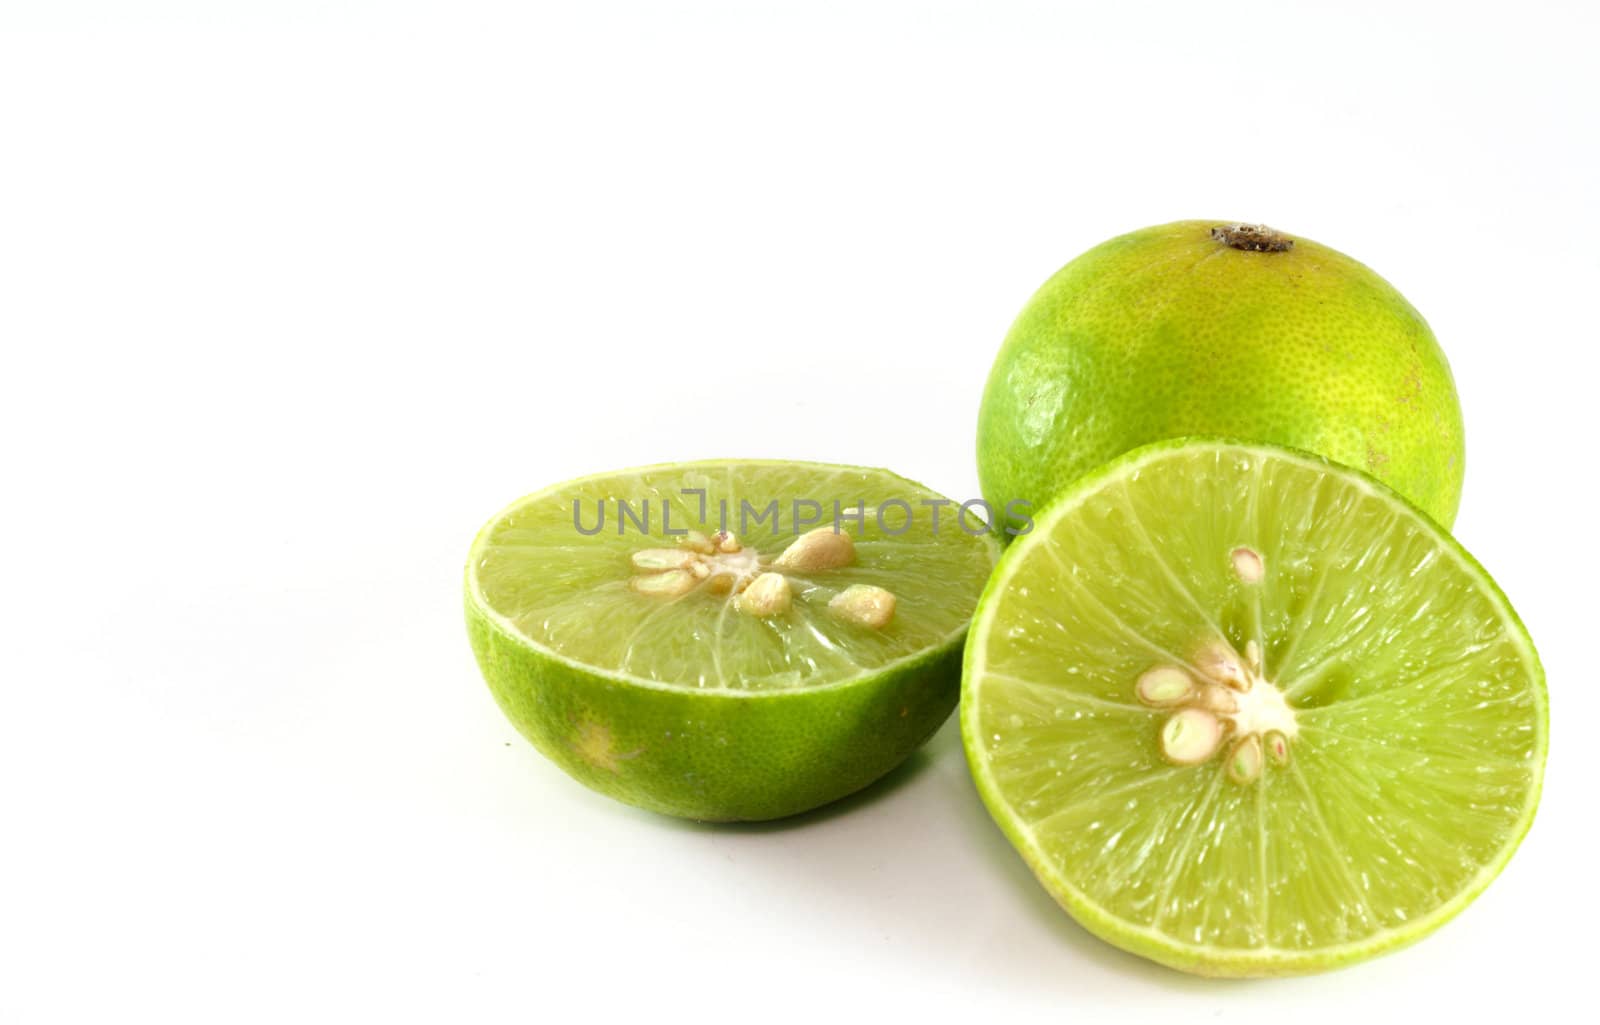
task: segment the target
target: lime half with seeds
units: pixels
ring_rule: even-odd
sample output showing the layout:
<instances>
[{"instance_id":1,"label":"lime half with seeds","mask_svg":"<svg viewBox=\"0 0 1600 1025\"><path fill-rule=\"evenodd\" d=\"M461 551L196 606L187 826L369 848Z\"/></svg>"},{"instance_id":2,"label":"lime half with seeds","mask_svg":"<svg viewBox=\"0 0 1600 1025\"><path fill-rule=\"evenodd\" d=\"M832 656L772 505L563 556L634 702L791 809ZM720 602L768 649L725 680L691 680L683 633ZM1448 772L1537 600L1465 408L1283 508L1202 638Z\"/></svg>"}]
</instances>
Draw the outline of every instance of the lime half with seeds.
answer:
<instances>
[{"instance_id":1,"label":"lime half with seeds","mask_svg":"<svg viewBox=\"0 0 1600 1025\"><path fill-rule=\"evenodd\" d=\"M1330 969L1419 939L1463 909L1503 868L1534 818L1549 734L1544 674L1525 628L1487 573L1438 525L1374 479L1311 456L1272 447L1192 439L1140 448L1073 486L1005 555L979 606L965 658L962 735L978 787L993 816L1052 895L1087 928L1115 945L1183 970L1212 975L1277 975Z\"/></svg>"},{"instance_id":2,"label":"lime half with seeds","mask_svg":"<svg viewBox=\"0 0 1600 1025\"><path fill-rule=\"evenodd\" d=\"M506 715L541 752L586 786L642 808L702 820L762 820L799 813L861 789L900 763L947 718L958 696L962 645L977 599L998 555L998 545L942 496L888 471L815 463L720 461L644 467L571 481L523 498L487 523L472 547L465 579L469 637L489 687Z\"/></svg>"}]
</instances>

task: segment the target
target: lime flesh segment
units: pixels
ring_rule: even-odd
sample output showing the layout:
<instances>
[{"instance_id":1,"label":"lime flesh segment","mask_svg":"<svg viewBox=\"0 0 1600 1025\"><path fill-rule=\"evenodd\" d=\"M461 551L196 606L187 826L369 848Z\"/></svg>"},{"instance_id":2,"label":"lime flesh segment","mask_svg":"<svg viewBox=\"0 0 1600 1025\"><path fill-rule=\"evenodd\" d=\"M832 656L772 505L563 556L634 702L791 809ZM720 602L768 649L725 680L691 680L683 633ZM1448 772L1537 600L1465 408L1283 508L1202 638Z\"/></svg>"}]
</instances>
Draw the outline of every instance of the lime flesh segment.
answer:
<instances>
[{"instance_id":1,"label":"lime flesh segment","mask_svg":"<svg viewBox=\"0 0 1600 1025\"><path fill-rule=\"evenodd\" d=\"M1088 928L1119 946L1188 971L1234 975L1286 974L1331 968L1421 937L1465 906L1503 866L1533 820L1548 740L1543 673L1527 633L1492 580L1442 529L1379 483L1311 456L1265 446L1189 440L1140 449L1074 487L1008 551L981 601L966 656L961 722L970 765L990 811L1053 895ZM1156 667L1214 700L1246 709L1222 715L1224 739L1198 764L1176 765L1161 732L1175 711L1164 690L1135 691L1139 678ZM1205 663L1219 649L1252 669L1250 691L1227 693ZM1230 776L1231 757L1250 735L1263 745L1260 768Z\"/></svg>"},{"instance_id":2,"label":"lime flesh segment","mask_svg":"<svg viewBox=\"0 0 1600 1025\"><path fill-rule=\"evenodd\" d=\"M915 505L938 495L884 471L813 464L745 462L654 467L581 480L530 497L498 516L475 548L473 574L484 602L530 640L588 666L671 686L762 691L823 685L872 670L946 642L963 631L993 561L988 544L963 532L947 512L936 533L928 510ZM680 540L666 529L714 534L726 524L742 546L769 562L796 540L794 504L798 499L802 530L832 524L834 501L851 518L864 509L860 530L855 519L841 520L842 530L856 539L853 564L817 572L788 574L800 596L790 617L760 618L737 614L734 604L705 588L666 602L632 588L631 556L643 549L675 546ZM853 585L882 587L898 597L892 630L866 630L829 612L826 600ZM584 530L594 530L603 509L601 532L586 537L574 526L574 502ZM908 504L888 506L881 528L875 512L887 501ZM630 518L619 520L619 501L627 503ZM648 510L647 529L634 519Z\"/></svg>"},{"instance_id":3,"label":"lime flesh segment","mask_svg":"<svg viewBox=\"0 0 1600 1025\"><path fill-rule=\"evenodd\" d=\"M560 484L515 503L484 526L470 554L465 588L469 634L489 687L508 716L538 748L579 780L620 800L671 814L712 820L773 818L805 810L860 788L897 765L948 716L958 693L960 652L969 620L999 551L993 539L962 529L948 500L889 471L827 464L762 461L716 461L637 468ZM689 551L725 530L734 536L706 562L743 572L734 594L707 577L674 594L650 593L649 584L667 579L638 560ZM853 551L844 565L778 565L779 557L807 530L833 528L836 509ZM754 615L745 586L760 572L781 572L787 596L784 608ZM884 592L893 597L887 622L866 623L841 611L854 595L881 612Z\"/></svg>"}]
</instances>

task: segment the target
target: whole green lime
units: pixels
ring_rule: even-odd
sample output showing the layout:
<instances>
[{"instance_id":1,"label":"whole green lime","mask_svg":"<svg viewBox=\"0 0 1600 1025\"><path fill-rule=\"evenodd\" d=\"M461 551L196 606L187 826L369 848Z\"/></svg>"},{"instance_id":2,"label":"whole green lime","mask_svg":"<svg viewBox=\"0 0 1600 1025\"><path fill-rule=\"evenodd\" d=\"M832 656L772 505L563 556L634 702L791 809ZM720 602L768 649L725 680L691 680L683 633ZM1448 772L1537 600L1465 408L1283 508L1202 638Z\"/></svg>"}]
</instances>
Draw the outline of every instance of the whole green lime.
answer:
<instances>
[{"instance_id":1,"label":"whole green lime","mask_svg":"<svg viewBox=\"0 0 1600 1025\"><path fill-rule=\"evenodd\" d=\"M1179 436L1210 435L1291 446L1364 470L1391 486L1447 528L1457 512L1464 468L1463 420L1448 363L1426 322L1398 291L1366 266L1325 246L1260 226L1185 220L1138 231L1102 243L1066 265L1039 289L1016 319L990 372L979 417L978 458L983 495L1013 533L1026 528L1028 503L1034 512L1086 472L1139 445Z\"/></svg>"}]
</instances>

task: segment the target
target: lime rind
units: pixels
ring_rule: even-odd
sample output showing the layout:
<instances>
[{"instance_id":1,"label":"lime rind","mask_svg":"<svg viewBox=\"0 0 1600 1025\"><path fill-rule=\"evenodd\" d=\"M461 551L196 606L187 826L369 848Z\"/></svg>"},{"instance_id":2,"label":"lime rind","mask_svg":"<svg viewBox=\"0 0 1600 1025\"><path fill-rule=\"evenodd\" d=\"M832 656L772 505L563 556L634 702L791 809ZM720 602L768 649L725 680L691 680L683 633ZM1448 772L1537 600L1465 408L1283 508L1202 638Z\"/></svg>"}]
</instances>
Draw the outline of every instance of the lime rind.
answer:
<instances>
[{"instance_id":1,"label":"lime rind","mask_svg":"<svg viewBox=\"0 0 1600 1025\"><path fill-rule=\"evenodd\" d=\"M1479 563L1430 518L1375 478L1308 453L1276 447L1209 438L1181 438L1137 448L1088 475L1034 517L1033 539L1022 537L1005 552L978 605L964 659L961 721L965 750L979 792L995 820L1052 896L1090 931L1113 944L1169 966L1200 974L1230 976L1288 975L1315 971L1356 961L1416 941L1456 915L1489 885L1509 860L1532 823L1540 795L1548 743L1548 702L1543 669L1528 633L1501 590ZM1186 942L1168 932L1112 913L1072 882L1046 850L1028 816L1001 790L982 739L980 691L989 671L986 640L995 628L995 614L1012 590L1017 572L1036 546L1047 545L1051 528L1102 488L1176 452L1206 446L1257 454L1336 474L1415 521L1494 605L1504 630L1524 664L1537 714L1537 736L1526 769L1528 777L1518 818L1505 830L1503 842L1450 897L1423 915L1345 943L1311 948L1289 948L1260 944L1246 948L1221 946L1212 942ZM1127 713L1144 711L1130 703Z\"/></svg>"}]
</instances>

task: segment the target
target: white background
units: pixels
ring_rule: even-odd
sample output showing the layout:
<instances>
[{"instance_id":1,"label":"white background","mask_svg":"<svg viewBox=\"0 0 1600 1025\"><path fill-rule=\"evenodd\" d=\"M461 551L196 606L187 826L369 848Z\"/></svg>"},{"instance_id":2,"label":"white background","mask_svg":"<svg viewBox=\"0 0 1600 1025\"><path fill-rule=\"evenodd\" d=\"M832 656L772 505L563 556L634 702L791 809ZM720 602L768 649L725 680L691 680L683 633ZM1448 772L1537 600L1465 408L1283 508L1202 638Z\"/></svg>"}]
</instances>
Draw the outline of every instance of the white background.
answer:
<instances>
[{"instance_id":1,"label":"white background","mask_svg":"<svg viewBox=\"0 0 1600 1025\"><path fill-rule=\"evenodd\" d=\"M754 1020L901 1012L927 1019L1231 1020L1508 1019L1589 995L1595 894L1594 433L1598 29L1592 4L1236 6L1209 4L591 4L334 2L0 4L0 689L0 1020ZM1263 221L1355 254L1390 279L1428 316L1452 361L1467 419L1468 471L1458 533L1517 602L1549 668L1554 740L1542 813L1513 865L1472 908L1421 946L1329 977L1226 985L1183 977L1101 945L1055 908L986 817L969 781L952 723L904 769L863 796L792 823L706 828L633 811L575 785L512 733L477 676L460 622L460 565L477 526L518 494L582 473L654 461L741 454L885 464L951 495L976 495L972 434L981 386L1000 337L1036 285L1080 250L1127 229L1186 217Z\"/></svg>"}]
</instances>

